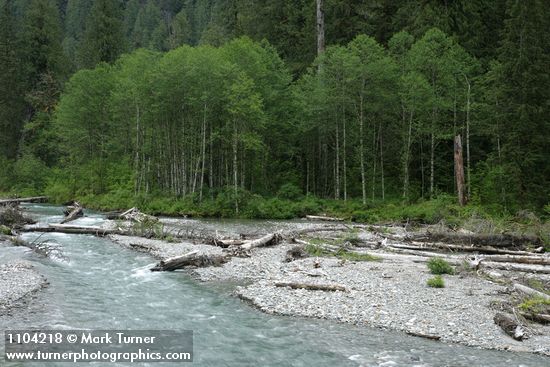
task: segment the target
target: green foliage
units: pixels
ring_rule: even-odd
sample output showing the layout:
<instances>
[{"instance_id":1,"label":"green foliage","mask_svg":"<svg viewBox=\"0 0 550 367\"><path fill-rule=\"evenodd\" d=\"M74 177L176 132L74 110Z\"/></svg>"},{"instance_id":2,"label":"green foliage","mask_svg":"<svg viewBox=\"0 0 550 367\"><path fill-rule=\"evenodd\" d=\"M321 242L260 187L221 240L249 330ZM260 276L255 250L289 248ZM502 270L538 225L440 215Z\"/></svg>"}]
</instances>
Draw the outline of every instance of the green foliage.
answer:
<instances>
[{"instance_id":1,"label":"green foliage","mask_svg":"<svg viewBox=\"0 0 550 367\"><path fill-rule=\"evenodd\" d=\"M92 68L101 62L110 63L114 62L126 48L126 43L123 31L122 12L120 2L108 0L94 0L86 25L86 28L80 48L79 53L79 64L83 67Z\"/></svg>"},{"instance_id":2,"label":"green foliage","mask_svg":"<svg viewBox=\"0 0 550 367\"><path fill-rule=\"evenodd\" d=\"M444 274L454 274L454 269L448 262L441 258L433 257L435 258L430 258L430 259L427 264L428 267L431 273L439 275Z\"/></svg>"},{"instance_id":3,"label":"green foliage","mask_svg":"<svg viewBox=\"0 0 550 367\"><path fill-rule=\"evenodd\" d=\"M444 288L445 286L444 279L439 275L437 275L427 280L427 284L429 287L436 288Z\"/></svg>"},{"instance_id":4,"label":"green foliage","mask_svg":"<svg viewBox=\"0 0 550 367\"><path fill-rule=\"evenodd\" d=\"M367 253L359 253L345 250L341 249L336 254L337 257L343 259L351 261L379 261L382 259L380 258L375 256Z\"/></svg>"},{"instance_id":5,"label":"green foliage","mask_svg":"<svg viewBox=\"0 0 550 367\"><path fill-rule=\"evenodd\" d=\"M315 9L312 1L152 1L0 0L0 165L0 190L30 192L45 190L56 199L78 196L105 208L124 207L137 202L153 211L224 217L292 218L309 214L324 213L358 221L375 222L389 220L456 225L487 221L490 226L503 226L521 208L540 215L550 196L549 150L548 73L549 9L543 0L513 1L395 2L370 2L334 0L325 2L327 50L315 59ZM452 151L455 134L463 136L470 206L456 206ZM529 226L544 235L544 223L519 223L516 227ZM65 77L76 71L68 84Z\"/></svg>"},{"instance_id":6,"label":"green foliage","mask_svg":"<svg viewBox=\"0 0 550 367\"><path fill-rule=\"evenodd\" d=\"M535 313L548 313L550 310L550 300L540 297L533 297L527 299L519 305L520 309L526 312Z\"/></svg>"},{"instance_id":7,"label":"green foliage","mask_svg":"<svg viewBox=\"0 0 550 367\"><path fill-rule=\"evenodd\" d=\"M303 196L302 192L300 188L294 184L290 183L286 183L281 186L277 194L278 197L282 199L291 200L298 200L303 197Z\"/></svg>"}]
</instances>

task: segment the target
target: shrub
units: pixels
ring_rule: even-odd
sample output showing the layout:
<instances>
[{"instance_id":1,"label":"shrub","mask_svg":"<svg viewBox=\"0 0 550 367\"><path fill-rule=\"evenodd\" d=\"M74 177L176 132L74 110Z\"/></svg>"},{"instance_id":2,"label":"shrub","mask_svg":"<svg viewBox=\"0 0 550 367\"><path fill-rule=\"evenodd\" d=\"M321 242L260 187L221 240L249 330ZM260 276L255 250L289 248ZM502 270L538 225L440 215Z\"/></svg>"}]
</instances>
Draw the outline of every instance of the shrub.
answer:
<instances>
[{"instance_id":1,"label":"shrub","mask_svg":"<svg viewBox=\"0 0 550 367\"><path fill-rule=\"evenodd\" d=\"M537 313L546 313L550 312L550 300L546 299L542 297L534 297L526 300L521 304L520 303L519 308L526 312Z\"/></svg>"},{"instance_id":2,"label":"shrub","mask_svg":"<svg viewBox=\"0 0 550 367\"><path fill-rule=\"evenodd\" d=\"M432 258L428 261L427 265L431 273L434 274L440 275L441 274L454 274L454 270L452 266L446 261L444 259L435 257L436 258Z\"/></svg>"},{"instance_id":3,"label":"shrub","mask_svg":"<svg viewBox=\"0 0 550 367\"><path fill-rule=\"evenodd\" d=\"M429 287L436 288L444 288L445 286L443 278L439 275L435 275L437 276L431 278L427 280L427 284Z\"/></svg>"},{"instance_id":4,"label":"shrub","mask_svg":"<svg viewBox=\"0 0 550 367\"><path fill-rule=\"evenodd\" d=\"M292 183L286 183L281 186L277 194L278 197L282 199L291 200L297 200L301 199L303 195L302 192L301 188L296 185Z\"/></svg>"}]
</instances>

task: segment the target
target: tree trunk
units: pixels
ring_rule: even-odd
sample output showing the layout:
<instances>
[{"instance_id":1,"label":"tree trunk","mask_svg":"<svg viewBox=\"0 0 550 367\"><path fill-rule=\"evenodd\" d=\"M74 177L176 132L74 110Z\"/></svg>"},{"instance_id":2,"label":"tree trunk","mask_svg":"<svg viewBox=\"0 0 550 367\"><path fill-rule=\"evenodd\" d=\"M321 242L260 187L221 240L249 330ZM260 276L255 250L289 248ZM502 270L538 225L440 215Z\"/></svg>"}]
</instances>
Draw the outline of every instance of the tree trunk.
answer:
<instances>
[{"instance_id":1,"label":"tree trunk","mask_svg":"<svg viewBox=\"0 0 550 367\"><path fill-rule=\"evenodd\" d=\"M456 178L456 182L458 197L459 205L463 206L466 204L466 200L464 184L464 173L463 160L462 147L461 136L457 135L455 138L454 147L454 155Z\"/></svg>"},{"instance_id":2,"label":"tree trunk","mask_svg":"<svg viewBox=\"0 0 550 367\"><path fill-rule=\"evenodd\" d=\"M233 178L235 201L235 211L238 215L239 212L238 201L238 172L237 168L238 158L238 138L237 125L235 120L233 123L234 124L233 141Z\"/></svg>"},{"instance_id":3,"label":"tree trunk","mask_svg":"<svg viewBox=\"0 0 550 367\"><path fill-rule=\"evenodd\" d=\"M205 172L206 154L206 116L207 106L205 102L204 107L204 111L202 129L202 149L201 153L202 157L201 161L202 161L201 173L200 182L199 197L199 201L202 202L203 191L204 177Z\"/></svg>"},{"instance_id":4,"label":"tree trunk","mask_svg":"<svg viewBox=\"0 0 550 367\"><path fill-rule=\"evenodd\" d=\"M317 55L321 55L325 49L325 32L324 17L324 13L323 0L316 0L316 14L317 36Z\"/></svg>"},{"instance_id":5,"label":"tree trunk","mask_svg":"<svg viewBox=\"0 0 550 367\"><path fill-rule=\"evenodd\" d=\"M380 153L381 177L381 181L382 201L386 200L385 199L385 190L384 171L384 167L383 146L383 142L382 127L380 122L379 129L379 137Z\"/></svg>"},{"instance_id":6,"label":"tree trunk","mask_svg":"<svg viewBox=\"0 0 550 367\"><path fill-rule=\"evenodd\" d=\"M471 172L470 149L470 124L471 94L471 85L467 77L465 76L467 84L467 95L466 118L466 144L467 166L467 199L469 200L471 197Z\"/></svg>"},{"instance_id":7,"label":"tree trunk","mask_svg":"<svg viewBox=\"0 0 550 367\"><path fill-rule=\"evenodd\" d=\"M409 121L407 138L407 142L405 148L405 153L403 165L404 174L403 193L403 198L408 198L409 184L409 170L410 152L412 136L412 123L414 114L411 109L409 116Z\"/></svg>"},{"instance_id":8,"label":"tree trunk","mask_svg":"<svg viewBox=\"0 0 550 367\"><path fill-rule=\"evenodd\" d=\"M336 147L335 168L335 199L338 200L340 199L340 155L339 136L339 132L338 119L336 119Z\"/></svg>"},{"instance_id":9,"label":"tree trunk","mask_svg":"<svg viewBox=\"0 0 550 367\"><path fill-rule=\"evenodd\" d=\"M363 94L361 94L360 101L359 121L360 123L360 158L361 174L362 196L362 201L363 205L366 205L366 178L365 173L364 150L364 122L363 99Z\"/></svg>"}]
</instances>

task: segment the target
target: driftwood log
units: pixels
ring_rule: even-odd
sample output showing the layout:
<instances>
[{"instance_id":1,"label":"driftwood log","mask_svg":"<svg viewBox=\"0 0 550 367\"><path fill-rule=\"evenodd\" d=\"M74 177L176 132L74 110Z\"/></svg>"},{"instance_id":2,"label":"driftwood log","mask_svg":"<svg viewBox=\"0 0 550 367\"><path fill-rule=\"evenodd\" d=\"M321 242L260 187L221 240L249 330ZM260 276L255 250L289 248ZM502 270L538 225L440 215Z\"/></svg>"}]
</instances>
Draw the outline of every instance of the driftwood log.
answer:
<instances>
[{"instance_id":1,"label":"driftwood log","mask_svg":"<svg viewBox=\"0 0 550 367\"><path fill-rule=\"evenodd\" d=\"M519 341L523 340L526 334L524 329L522 325L517 321L510 316L502 313L497 313L494 317L494 322L508 335L514 339Z\"/></svg>"},{"instance_id":2,"label":"driftwood log","mask_svg":"<svg viewBox=\"0 0 550 367\"><path fill-rule=\"evenodd\" d=\"M344 221L344 219L335 217L322 216L306 215L306 217L305 218L309 220L317 220L324 221L339 222Z\"/></svg>"},{"instance_id":3,"label":"driftwood log","mask_svg":"<svg viewBox=\"0 0 550 367\"><path fill-rule=\"evenodd\" d=\"M220 247L225 248L227 248L231 246L239 246L244 244L246 240L236 239L222 239L212 238L207 242L211 245Z\"/></svg>"},{"instance_id":4,"label":"driftwood log","mask_svg":"<svg viewBox=\"0 0 550 367\"><path fill-rule=\"evenodd\" d=\"M22 232L55 232L71 234L87 234L99 236L114 235L131 235L131 232L119 229L109 229L93 226L78 226L62 224L50 224L46 226L25 226L19 230Z\"/></svg>"},{"instance_id":5,"label":"driftwood log","mask_svg":"<svg viewBox=\"0 0 550 367\"><path fill-rule=\"evenodd\" d=\"M495 248L490 246L477 246L457 245L441 243L415 242L411 242L404 244L387 244L387 241L385 246L397 248L415 250L445 250L449 251L472 252L483 254L517 255L533 255L533 252L523 251L519 251L504 249Z\"/></svg>"},{"instance_id":6,"label":"driftwood log","mask_svg":"<svg viewBox=\"0 0 550 367\"><path fill-rule=\"evenodd\" d=\"M172 271L184 268L188 266L200 267L213 266L218 266L230 260L230 256L226 255L207 255L203 254L199 255L197 251L193 251L181 256L175 257L160 261L156 266L151 269L151 271Z\"/></svg>"},{"instance_id":7,"label":"driftwood log","mask_svg":"<svg viewBox=\"0 0 550 367\"><path fill-rule=\"evenodd\" d=\"M48 197L44 196L38 196L36 197L17 198L9 199L0 199L0 205L17 204L26 202L33 203L40 203L48 201Z\"/></svg>"},{"instance_id":8,"label":"driftwood log","mask_svg":"<svg viewBox=\"0 0 550 367\"><path fill-rule=\"evenodd\" d=\"M343 291L343 292L347 291L347 288L341 285L335 284L317 284L309 283L287 282L276 282L273 284L277 287L288 287L294 289L318 290L325 291Z\"/></svg>"},{"instance_id":9,"label":"driftwood log","mask_svg":"<svg viewBox=\"0 0 550 367\"><path fill-rule=\"evenodd\" d=\"M550 314L529 313L524 312L520 312L520 315L525 318L538 323L545 324L550 324Z\"/></svg>"},{"instance_id":10,"label":"driftwood log","mask_svg":"<svg viewBox=\"0 0 550 367\"><path fill-rule=\"evenodd\" d=\"M424 242L442 242L455 244L483 246L504 247L511 248L518 247L522 248L528 245L542 246L542 241L538 236L524 235L502 234L471 234L447 232L429 232L418 236L408 237L409 240Z\"/></svg>"},{"instance_id":11,"label":"driftwood log","mask_svg":"<svg viewBox=\"0 0 550 367\"><path fill-rule=\"evenodd\" d=\"M75 201L72 205L67 207L66 211L64 212L65 216L66 216L64 220L61 221L61 225L77 219L83 216L83 208L79 203Z\"/></svg>"},{"instance_id":12,"label":"driftwood log","mask_svg":"<svg viewBox=\"0 0 550 367\"><path fill-rule=\"evenodd\" d=\"M277 244L282 240L282 236L280 234L276 233L274 234L269 234L258 239L254 240L246 241L243 245L242 243L241 248L244 250L249 250L253 248L259 247L263 247L272 246Z\"/></svg>"},{"instance_id":13,"label":"driftwood log","mask_svg":"<svg viewBox=\"0 0 550 367\"><path fill-rule=\"evenodd\" d=\"M513 283L513 288L517 291L526 295L544 299L550 301L550 295L531 288L518 283Z\"/></svg>"}]
</instances>

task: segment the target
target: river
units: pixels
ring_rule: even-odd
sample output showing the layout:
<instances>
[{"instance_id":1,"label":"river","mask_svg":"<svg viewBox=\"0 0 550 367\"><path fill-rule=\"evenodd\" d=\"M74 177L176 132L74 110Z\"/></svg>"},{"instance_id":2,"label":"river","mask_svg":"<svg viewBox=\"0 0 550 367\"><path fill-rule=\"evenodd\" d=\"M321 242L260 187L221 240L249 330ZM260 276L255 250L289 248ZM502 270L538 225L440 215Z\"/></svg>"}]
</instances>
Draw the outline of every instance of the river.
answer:
<instances>
[{"instance_id":1,"label":"river","mask_svg":"<svg viewBox=\"0 0 550 367\"><path fill-rule=\"evenodd\" d=\"M46 276L51 285L31 299L27 308L18 310L11 315L0 316L1 329L34 328L78 329L169 329L194 331L194 363L177 365L215 366L419 366L550 366L550 358L529 354L493 351L446 344L393 332L320 320L272 316L261 313L231 296L232 284L201 284L184 273L155 273L148 270L156 262L150 256L124 248L106 239L90 236L49 233L41 235L40 240L48 240L61 245L66 260L45 258L22 247L0 248L0 263L22 258L33 263L39 272ZM60 222L61 207L42 205L28 205L28 210L36 219L46 222ZM93 225L105 220L100 213L88 213L88 217L80 220L82 224ZM8 363L0 360L1 366L41 366L52 367L53 363ZM32 240L41 234L29 233L24 235L24 240ZM94 366L117 366L113 364L95 363Z\"/></svg>"}]
</instances>

